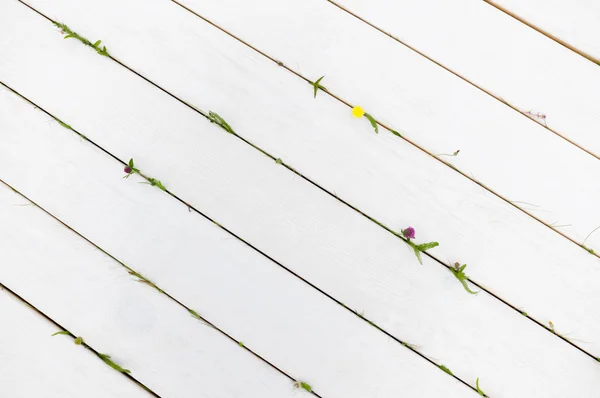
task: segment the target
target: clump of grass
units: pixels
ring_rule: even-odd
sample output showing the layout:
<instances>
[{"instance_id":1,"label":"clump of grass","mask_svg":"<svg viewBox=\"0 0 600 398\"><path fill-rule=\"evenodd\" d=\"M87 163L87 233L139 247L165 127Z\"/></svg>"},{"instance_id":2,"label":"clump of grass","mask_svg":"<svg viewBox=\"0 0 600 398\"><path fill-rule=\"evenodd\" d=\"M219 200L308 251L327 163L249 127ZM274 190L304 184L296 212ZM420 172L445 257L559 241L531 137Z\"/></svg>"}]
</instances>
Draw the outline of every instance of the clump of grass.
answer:
<instances>
[{"instance_id":1,"label":"clump of grass","mask_svg":"<svg viewBox=\"0 0 600 398\"><path fill-rule=\"evenodd\" d=\"M477 378L476 381L476 390L480 396L486 396L484 392L480 389L479 384L479 378Z\"/></svg>"},{"instance_id":2,"label":"clump of grass","mask_svg":"<svg viewBox=\"0 0 600 398\"><path fill-rule=\"evenodd\" d=\"M83 44L87 46L91 47L99 54L103 56L110 56L105 46L100 46L102 40L97 40L94 44L86 38L81 36L72 30L65 24L57 22L52 22L55 26L61 29L62 33L66 33L64 39L73 38L79 41Z\"/></svg>"},{"instance_id":3,"label":"clump of grass","mask_svg":"<svg viewBox=\"0 0 600 398\"><path fill-rule=\"evenodd\" d=\"M112 361L110 356L106 354L98 353L99 358L100 358L108 365L112 368L122 373L131 373L130 370L122 368L121 366Z\"/></svg>"},{"instance_id":4,"label":"clump of grass","mask_svg":"<svg viewBox=\"0 0 600 398\"><path fill-rule=\"evenodd\" d=\"M305 390L310 393L311 391L312 393L312 388L308 383L301 381L297 381L295 382L294 383L294 388L301 388Z\"/></svg>"},{"instance_id":5,"label":"clump of grass","mask_svg":"<svg viewBox=\"0 0 600 398\"><path fill-rule=\"evenodd\" d=\"M205 325L214 328L214 326L205 321L197 312L191 309L188 309L189 312L191 316Z\"/></svg>"},{"instance_id":6,"label":"clump of grass","mask_svg":"<svg viewBox=\"0 0 600 398\"><path fill-rule=\"evenodd\" d=\"M448 369L450 368L448 368L442 364L443 365L439 365L439 368L448 374L453 376L453 373Z\"/></svg>"},{"instance_id":7,"label":"clump of grass","mask_svg":"<svg viewBox=\"0 0 600 398\"><path fill-rule=\"evenodd\" d=\"M469 293L474 295L478 293L473 291L469 289L467 282L468 280L468 276L463 272L467 265L463 263L462 267L457 261L454 265L454 267L450 267L449 269L452 273L460 282L465 290Z\"/></svg>"},{"instance_id":8,"label":"clump of grass","mask_svg":"<svg viewBox=\"0 0 600 398\"><path fill-rule=\"evenodd\" d=\"M209 111L209 116L206 118L212 123L214 123L226 131L231 134L235 134L234 130L233 130L227 122L215 112Z\"/></svg>"},{"instance_id":9,"label":"clump of grass","mask_svg":"<svg viewBox=\"0 0 600 398\"><path fill-rule=\"evenodd\" d=\"M278 158L275 160L276 164L281 165L283 163L281 159L282 158Z\"/></svg>"},{"instance_id":10,"label":"clump of grass","mask_svg":"<svg viewBox=\"0 0 600 398\"><path fill-rule=\"evenodd\" d=\"M145 183L151 185L151 186L155 186L162 190L162 191L166 191L166 189L160 180L159 180L152 178L149 177Z\"/></svg>"},{"instance_id":11,"label":"clump of grass","mask_svg":"<svg viewBox=\"0 0 600 398\"><path fill-rule=\"evenodd\" d=\"M321 80L325 77L323 76L320 77L320 78L313 83L314 82L309 82L309 84L313 86L314 94L314 98L316 98L317 93L319 89L324 91L328 91L327 90L324 86L320 85Z\"/></svg>"},{"instance_id":12,"label":"clump of grass","mask_svg":"<svg viewBox=\"0 0 600 398\"><path fill-rule=\"evenodd\" d=\"M129 270L129 274L137 278L139 283L142 283L152 287L161 293L165 292L162 290L152 282L148 279L146 278L142 275L135 271L131 270Z\"/></svg>"},{"instance_id":13,"label":"clump of grass","mask_svg":"<svg viewBox=\"0 0 600 398\"><path fill-rule=\"evenodd\" d=\"M65 123L61 120L58 118L54 117L54 118L57 122L60 125L64 128L69 130L73 130L73 128L69 125Z\"/></svg>"}]
</instances>

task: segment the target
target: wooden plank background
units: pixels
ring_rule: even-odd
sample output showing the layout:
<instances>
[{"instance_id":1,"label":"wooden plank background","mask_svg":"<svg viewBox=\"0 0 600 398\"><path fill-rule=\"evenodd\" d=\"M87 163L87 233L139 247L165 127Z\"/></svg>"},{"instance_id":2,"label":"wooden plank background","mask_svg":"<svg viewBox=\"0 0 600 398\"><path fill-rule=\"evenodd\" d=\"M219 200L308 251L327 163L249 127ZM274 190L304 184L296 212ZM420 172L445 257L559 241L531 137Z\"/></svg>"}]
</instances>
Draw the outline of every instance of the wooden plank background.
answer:
<instances>
[{"instance_id":1,"label":"wooden plank background","mask_svg":"<svg viewBox=\"0 0 600 398\"><path fill-rule=\"evenodd\" d=\"M212 397L309 395L293 383L306 380L320 397L389 397L402 390L411 396L478 396L476 379L490 397L594 397L600 385L598 293L600 234L587 236L598 224L598 166L593 88L599 66L489 4L462 2L447 8L442 2L339 1L274 2L134 0L78 1L17 0L1 4L0 72L0 179L7 185L0 189L0 247L6 260L0 268L0 281L41 311L131 371L132 381L96 361L117 380L114 391L147 395L136 380L159 396L196 396L199 388ZM50 20L62 21L93 42L100 38L114 60L63 36ZM398 232L410 224L417 229L416 242L440 241L419 263ZM145 175L160 179L169 192L149 186L142 177L120 178L130 157ZM470 296L448 270L454 262L468 263ZM378 135L366 120L351 118L350 107L359 103L380 123ZM205 120L209 110L219 113L236 130L232 135ZM540 103L548 117L536 123L525 115L525 103ZM79 387L57 377L54 384L72 393L96 388L93 379ZM314 97L310 82L323 75L326 89ZM138 285L123 264L149 279ZM431 9L444 18L424 18Z\"/></svg>"}]
</instances>

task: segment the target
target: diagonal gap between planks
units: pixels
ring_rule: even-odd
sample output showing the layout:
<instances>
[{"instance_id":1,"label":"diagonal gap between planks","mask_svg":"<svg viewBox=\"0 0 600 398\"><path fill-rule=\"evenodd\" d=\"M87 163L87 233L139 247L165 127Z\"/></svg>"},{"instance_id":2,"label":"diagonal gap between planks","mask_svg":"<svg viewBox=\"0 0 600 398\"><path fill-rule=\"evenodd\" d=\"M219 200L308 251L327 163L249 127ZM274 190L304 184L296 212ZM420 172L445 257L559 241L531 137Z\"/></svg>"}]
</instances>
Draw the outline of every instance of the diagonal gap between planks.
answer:
<instances>
[{"instance_id":1,"label":"diagonal gap between planks","mask_svg":"<svg viewBox=\"0 0 600 398\"><path fill-rule=\"evenodd\" d=\"M419 146L406 138L402 137L407 142L434 158L453 169L476 184L543 224L579 246L587 250L584 246L568 236L547 224L535 216L527 212L499 194L493 191L475 179L468 176L448 163ZM286 168L299 176L303 179L344 204L400 239L405 240L402 236L385 225L352 205L326 189L317 184L286 164L282 163ZM171 192L167 192L172 196L222 228L232 235L282 267L300 279L339 304L345 307L342 303L325 292L312 284L246 241L240 237L208 217ZM249 44L202 16L174 0L170 0L174 3L188 11L235 39L267 58L288 70L298 77L309 83L313 83L311 81L275 59ZM191 105L112 56L108 55L109 58L178 101L197 112L208 119L208 116L202 111ZM565 337L555 333L547 326L528 315L529 319L585 354L591 358L596 359L596 357ZM488 293L520 314L522 311L483 286L469 278L469 281L482 290ZM236 133L231 133L245 143L272 159L276 161L276 157L266 152L259 147L243 137ZM427 256L449 270L453 268L430 253L424 252ZM17 0L49 21L54 23L55 21L23 1ZM351 107L349 103L330 92L326 91L329 95L348 106ZM102 150L123 164L125 163L94 143L94 145ZM13 89L0 82L1 84L22 97ZM385 34L391 36L365 21L363 21ZM379 125L389 130L392 129L378 122ZM346 308L360 317L362 317L350 309ZM84 134L76 133L81 136L85 138ZM598 257L600 257L597 253L592 253ZM357 19L361 18L353 14ZM44 111L52 117L57 118ZM402 341L393 338L401 343ZM392 337L390 334L384 331L388 335ZM463 383L468 384L461 380Z\"/></svg>"},{"instance_id":2,"label":"diagonal gap between planks","mask_svg":"<svg viewBox=\"0 0 600 398\"><path fill-rule=\"evenodd\" d=\"M254 246L219 223L189 204L167 189L166 193L192 210L225 231L232 236L254 250L309 286L325 296L365 322L369 324L431 364L443 371L433 360L420 352L411 344L401 340L367 318L356 310L353 310L340 301L296 273L264 252ZM137 272L128 266L71 227L28 197L0 178L0 182L18 194L71 231L105 254L125 268L130 271ZM113 159L124 166L128 164L118 158L75 129L69 129ZM1 81L0 84L22 99L57 121L56 117ZM261 356L244 345L245 349L293 381L295 379ZM200 315L201 320L206 322L208 326L212 327L233 341L239 344L241 343ZM191 309L155 284L154 287L191 313ZM454 378L476 392L475 387L453 374L449 374ZM444 266L446 266L426 252L424 253ZM592 355L575 346L579 350L595 359ZM521 313L517 308L505 302L510 307ZM492 293L488 292L493 296L504 302ZM316 392L312 391L313 394L320 397ZM397 234L390 230L391 234ZM475 284L483 290L480 286ZM534 320L535 323L540 324Z\"/></svg>"},{"instance_id":3,"label":"diagonal gap between planks","mask_svg":"<svg viewBox=\"0 0 600 398\"><path fill-rule=\"evenodd\" d=\"M497 3L492 0L484 0L484 2L504 13L525 25L552 40L556 42L569 50L585 58L594 64L598 64L599 60L587 53L573 46L532 23L520 17L514 13Z\"/></svg>"},{"instance_id":4,"label":"diagonal gap between planks","mask_svg":"<svg viewBox=\"0 0 600 398\"><path fill-rule=\"evenodd\" d=\"M600 258L600 254L591 252L588 248L584 246L584 242L580 243L559 230L559 226L549 224L545 222L540 218L522 208L517 205L518 201L512 201L488 187L473 176L468 175L449 163L429 151L408 138L402 134L400 138L429 156L437 160L461 175L532 218L592 254ZM453 71L391 35L332 1L327 0L344 11L389 37L399 42L403 45L469 84L501 102L513 110L521 114L533 122L538 124L551 131L580 149L596 158L600 159L596 155L552 130L547 126L534 120L515 107L498 97L469 81ZM193 10L175 0L169 0L243 44L282 67L296 76L310 84L314 84L311 80L279 61L275 58L240 38ZM368 218L392 233L398 236L398 234L339 198L336 194L333 194L323 188L319 187L362 214ZM349 107L354 106L328 89L324 92ZM379 125L389 131L395 131L391 127L377 120L374 121ZM286 165L287 168L305 178L290 167ZM256 148L256 147L240 136L242 140Z\"/></svg>"},{"instance_id":5,"label":"diagonal gap between planks","mask_svg":"<svg viewBox=\"0 0 600 398\"><path fill-rule=\"evenodd\" d=\"M122 262L71 227L58 218L12 186L0 178L1 183L28 201L36 207L78 236L128 270L134 272L138 275L141 275ZM203 322L207 326L213 328L232 341L239 345L240 342L224 331L213 324L201 315L193 311L193 316ZM256 357L264 362L283 375L287 377L293 382L295 379L261 356L244 345L240 347L245 349ZM152 284L153 287L183 308L191 314L193 310L165 291L156 285ZM11 290L12 293L26 303L64 330L68 330L64 328L27 302ZM147 389L144 385L126 373L127 377L130 377L144 388ZM310 392L317 397L322 397L313 391ZM91 350L98 354L95 350L87 345ZM75 336L69 332L70 336ZM160 398L157 394L153 394ZM0 286L3 286L0 282Z\"/></svg>"},{"instance_id":6,"label":"diagonal gap between planks","mask_svg":"<svg viewBox=\"0 0 600 398\"><path fill-rule=\"evenodd\" d=\"M535 120L520 109L500 97L495 95L484 88L472 82L468 79L460 74L432 58L409 44L402 41L392 34L385 31L374 24L345 8L341 5L331 0L325 0L328 2L376 30L401 44L407 48L437 65L457 77L474 87L497 100L513 110L519 113L531 121L540 125L547 130L553 133L568 142L572 145L592 156L600 160L600 156L594 153L571 140L557 131L551 128L544 123L539 122Z\"/></svg>"},{"instance_id":7,"label":"diagonal gap between planks","mask_svg":"<svg viewBox=\"0 0 600 398\"><path fill-rule=\"evenodd\" d=\"M63 331L68 332L69 336L75 339L75 335L65 328L57 321L53 319L33 305L1 281L0 282L0 288L6 291L18 300L25 304L47 320ZM122 375L156 398L161 398L161 397L130 374L123 372L118 372ZM99 358L100 353L87 343L82 341L82 346L89 350ZM24 198L28 200L26 197L12 187L0 179L0 182L20 195Z\"/></svg>"}]
</instances>

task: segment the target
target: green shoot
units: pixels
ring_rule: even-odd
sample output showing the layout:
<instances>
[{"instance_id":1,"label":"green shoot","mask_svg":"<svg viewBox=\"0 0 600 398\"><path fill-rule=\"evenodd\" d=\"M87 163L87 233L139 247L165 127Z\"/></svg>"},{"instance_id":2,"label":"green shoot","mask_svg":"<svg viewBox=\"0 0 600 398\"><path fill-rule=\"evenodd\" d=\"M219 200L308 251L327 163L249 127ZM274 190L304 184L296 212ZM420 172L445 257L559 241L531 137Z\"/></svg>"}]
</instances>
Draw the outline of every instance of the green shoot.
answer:
<instances>
[{"instance_id":1,"label":"green shoot","mask_svg":"<svg viewBox=\"0 0 600 398\"><path fill-rule=\"evenodd\" d=\"M73 38L79 41L83 44L87 46L91 47L99 54L103 56L110 56L105 46L100 47L101 39L92 44L87 38L81 36L75 32L70 29L67 25L57 22L52 22L55 26L61 29L62 33L66 33L64 39Z\"/></svg>"},{"instance_id":2,"label":"green shoot","mask_svg":"<svg viewBox=\"0 0 600 398\"><path fill-rule=\"evenodd\" d=\"M131 270L129 270L129 274L133 276L138 278L138 282L141 283L145 284L154 288L161 293L165 292L162 290L153 283L142 275L135 271Z\"/></svg>"},{"instance_id":3,"label":"green shoot","mask_svg":"<svg viewBox=\"0 0 600 398\"><path fill-rule=\"evenodd\" d=\"M485 393L480 389L479 384L479 378L477 378L476 381L476 390L480 396L485 396Z\"/></svg>"},{"instance_id":4,"label":"green shoot","mask_svg":"<svg viewBox=\"0 0 600 398\"><path fill-rule=\"evenodd\" d=\"M243 343L240 341L239 340L238 345L241 347L245 347Z\"/></svg>"},{"instance_id":5,"label":"green shoot","mask_svg":"<svg viewBox=\"0 0 600 398\"><path fill-rule=\"evenodd\" d=\"M59 119L55 117L54 119L64 128L68 129L69 130L73 130L71 126L65 123Z\"/></svg>"},{"instance_id":6,"label":"green shoot","mask_svg":"<svg viewBox=\"0 0 600 398\"><path fill-rule=\"evenodd\" d=\"M452 273L460 282L465 290L469 293L474 295L478 293L471 290L469 288L467 283L468 277L464 272L465 267L468 265L464 264L462 266L457 262L456 262L453 267L449 268Z\"/></svg>"},{"instance_id":7,"label":"green shoot","mask_svg":"<svg viewBox=\"0 0 600 398\"><path fill-rule=\"evenodd\" d=\"M595 254L593 249L589 248L584 245L582 245L583 248L591 254L593 254L591 255Z\"/></svg>"},{"instance_id":8,"label":"green shoot","mask_svg":"<svg viewBox=\"0 0 600 398\"><path fill-rule=\"evenodd\" d=\"M439 246L439 242L431 242L420 244L417 245L407 238L405 242L408 245L413 249L416 256L420 264L422 264L422 262L421 253L424 252L429 249Z\"/></svg>"},{"instance_id":9,"label":"green shoot","mask_svg":"<svg viewBox=\"0 0 600 398\"><path fill-rule=\"evenodd\" d=\"M447 367L443 365L439 365L439 368L448 374L453 376L453 374Z\"/></svg>"},{"instance_id":10,"label":"green shoot","mask_svg":"<svg viewBox=\"0 0 600 398\"><path fill-rule=\"evenodd\" d=\"M166 189L163 184L159 180L152 178L147 178L148 182L145 183L152 185L150 186L155 186L164 191L166 191Z\"/></svg>"},{"instance_id":11,"label":"green shoot","mask_svg":"<svg viewBox=\"0 0 600 398\"><path fill-rule=\"evenodd\" d=\"M312 388L308 383L301 381L296 381L294 384L294 388L301 388L305 390L310 393L311 391L312 393Z\"/></svg>"},{"instance_id":12,"label":"green shoot","mask_svg":"<svg viewBox=\"0 0 600 398\"><path fill-rule=\"evenodd\" d=\"M322 77L321 77L313 83L311 82L308 83L313 86L314 92L314 98L316 98L317 93L319 89L325 91L327 91L327 89L323 86L319 84L324 77L323 75Z\"/></svg>"},{"instance_id":13,"label":"green shoot","mask_svg":"<svg viewBox=\"0 0 600 398\"><path fill-rule=\"evenodd\" d=\"M398 132L394 130L390 130L391 133L401 138L403 138L403 136Z\"/></svg>"},{"instance_id":14,"label":"green shoot","mask_svg":"<svg viewBox=\"0 0 600 398\"><path fill-rule=\"evenodd\" d=\"M70 335L70 332L69 332L65 330L61 331L55 333L51 335L52 337L58 335Z\"/></svg>"},{"instance_id":15,"label":"green shoot","mask_svg":"<svg viewBox=\"0 0 600 398\"><path fill-rule=\"evenodd\" d=\"M216 113L209 110L209 114L208 119L211 123L215 123L216 124L226 131L231 134L235 134L234 130L233 130L225 120Z\"/></svg>"},{"instance_id":16,"label":"green shoot","mask_svg":"<svg viewBox=\"0 0 600 398\"><path fill-rule=\"evenodd\" d=\"M124 172L127 174L122 178L129 178L132 174L137 173L139 174L140 170L134 167L134 162L133 158L131 158L128 163L129 164L125 167Z\"/></svg>"},{"instance_id":17,"label":"green shoot","mask_svg":"<svg viewBox=\"0 0 600 398\"><path fill-rule=\"evenodd\" d=\"M74 342L77 345L82 345L84 342L83 338L81 337L77 337Z\"/></svg>"},{"instance_id":18,"label":"green shoot","mask_svg":"<svg viewBox=\"0 0 600 398\"><path fill-rule=\"evenodd\" d=\"M528 314L524 311L522 311L521 314L526 317L528 317Z\"/></svg>"},{"instance_id":19,"label":"green shoot","mask_svg":"<svg viewBox=\"0 0 600 398\"><path fill-rule=\"evenodd\" d=\"M99 353L98 352L98 356L108 365L114 369L122 373L131 373L130 370L125 369L123 368L119 365L112 361L110 356L105 354Z\"/></svg>"},{"instance_id":20,"label":"green shoot","mask_svg":"<svg viewBox=\"0 0 600 398\"><path fill-rule=\"evenodd\" d=\"M460 150L457 150L451 154L441 153L442 154L437 154L434 156L446 156L455 157L459 154Z\"/></svg>"},{"instance_id":21,"label":"green shoot","mask_svg":"<svg viewBox=\"0 0 600 398\"><path fill-rule=\"evenodd\" d=\"M411 349L416 351L418 348L418 346L417 345L409 344L411 343L401 342L401 346L402 344L403 346Z\"/></svg>"},{"instance_id":22,"label":"green shoot","mask_svg":"<svg viewBox=\"0 0 600 398\"><path fill-rule=\"evenodd\" d=\"M378 127L377 123L373 117L369 114L368 113L364 113L364 115L369 121L371 125L374 129L377 134L378 134Z\"/></svg>"},{"instance_id":23,"label":"green shoot","mask_svg":"<svg viewBox=\"0 0 600 398\"><path fill-rule=\"evenodd\" d=\"M283 163L281 159L279 158L278 158L275 160L276 164L281 165Z\"/></svg>"},{"instance_id":24,"label":"green shoot","mask_svg":"<svg viewBox=\"0 0 600 398\"><path fill-rule=\"evenodd\" d=\"M197 312L191 309L188 309L189 312L191 316L205 325L214 328L214 326L205 321Z\"/></svg>"}]
</instances>

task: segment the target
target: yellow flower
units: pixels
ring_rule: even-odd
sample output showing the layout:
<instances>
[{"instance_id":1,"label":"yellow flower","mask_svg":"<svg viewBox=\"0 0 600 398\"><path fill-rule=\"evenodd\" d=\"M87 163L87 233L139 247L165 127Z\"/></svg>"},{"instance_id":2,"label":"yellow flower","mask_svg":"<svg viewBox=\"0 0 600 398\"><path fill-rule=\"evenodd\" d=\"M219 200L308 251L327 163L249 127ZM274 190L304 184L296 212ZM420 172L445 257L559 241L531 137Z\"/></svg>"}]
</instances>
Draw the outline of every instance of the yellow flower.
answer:
<instances>
[{"instance_id":1,"label":"yellow flower","mask_svg":"<svg viewBox=\"0 0 600 398\"><path fill-rule=\"evenodd\" d=\"M360 106L355 106L352 110L352 115L357 118L360 118L364 116L365 112Z\"/></svg>"}]
</instances>

